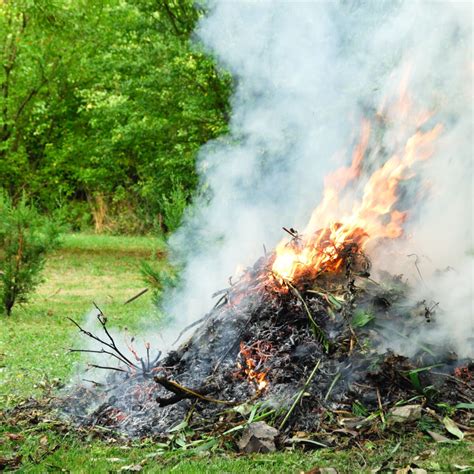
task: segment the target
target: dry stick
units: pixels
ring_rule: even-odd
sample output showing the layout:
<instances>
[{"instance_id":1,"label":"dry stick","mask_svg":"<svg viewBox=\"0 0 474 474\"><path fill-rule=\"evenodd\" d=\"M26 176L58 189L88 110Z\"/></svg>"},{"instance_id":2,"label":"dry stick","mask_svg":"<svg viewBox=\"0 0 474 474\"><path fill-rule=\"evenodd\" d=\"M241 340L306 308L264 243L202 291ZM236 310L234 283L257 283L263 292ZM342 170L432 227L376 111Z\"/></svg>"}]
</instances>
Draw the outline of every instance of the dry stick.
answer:
<instances>
[{"instance_id":1,"label":"dry stick","mask_svg":"<svg viewBox=\"0 0 474 474\"><path fill-rule=\"evenodd\" d=\"M301 390L298 394L289 410L285 416L283 420L279 426L279 430L281 431L293 411L311 382L321 362L321 359L319 359L316 364Z\"/></svg>"},{"instance_id":2,"label":"dry stick","mask_svg":"<svg viewBox=\"0 0 474 474\"><path fill-rule=\"evenodd\" d=\"M90 353L107 354L115 358L120 361L120 362L125 363L120 357L113 353L108 351L106 351L103 349L99 350L95 350L81 349L70 348L69 351L70 352Z\"/></svg>"},{"instance_id":3,"label":"dry stick","mask_svg":"<svg viewBox=\"0 0 474 474\"><path fill-rule=\"evenodd\" d=\"M178 395L184 395L187 397L197 398L201 400L213 403L229 405L233 406L238 404L238 402L232 402L224 400L220 400L208 397L194 390L177 383L173 381L167 379L163 377L154 377L155 382L161 385L166 389Z\"/></svg>"},{"instance_id":4,"label":"dry stick","mask_svg":"<svg viewBox=\"0 0 474 474\"><path fill-rule=\"evenodd\" d=\"M73 324L77 326L80 331L89 337L106 346L113 350L115 350L115 348L110 344L96 336L90 332L86 330L85 330L75 321L71 318L67 317ZM121 361L127 365L129 364L125 361L126 360L121 359L120 358ZM138 368L134 366L133 364L134 368Z\"/></svg>"},{"instance_id":5,"label":"dry stick","mask_svg":"<svg viewBox=\"0 0 474 474\"><path fill-rule=\"evenodd\" d=\"M320 338L320 341L324 348L326 353L329 351L329 342L327 337L323 330L317 324L314 319L304 299L300 293L289 281L285 280L285 281L290 287L298 298L300 299L313 326L313 330L316 336Z\"/></svg>"},{"instance_id":6,"label":"dry stick","mask_svg":"<svg viewBox=\"0 0 474 474\"><path fill-rule=\"evenodd\" d=\"M101 366L94 364L87 364L91 367L101 369L112 370L121 372L128 373L128 371L117 367Z\"/></svg>"},{"instance_id":7,"label":"dry stick","mask_svg":"<svg viewBox=\"0 0 474 474\"><path fill-rule=\"evenodd\" d=\"M137 299L144 294L150 289L146 288L145 288L135 295L131 297L131 298L124 302L124 305L126 305L132 302Z\"/></svg>"},{"instance_id":8,"label":"dry stick","mask_svg":"<svg viewBox=\"0 0 474 474\"><path fill-rule=\"evenodd\" d=\"M299 233L293 230L295 229L287 229L286 227L282 227L283 230L289 234L292 238L297 240L298 239L300 238L298 234Z\"/></svg>"},{"instance_id":9,"label":"dry stick","mask_svg":"<svg viewBox=\"0 0 474 474\"><path fill-rule=\"evenodd\" d=\"M117 348L115 344L107 330L106 333L111 340L112 340L113 344L108 343L90 332L84 329L75 321L71 317L67 317L82 333L111 349L116 352L122 361L122 362L131 367L138 369L138 367L126 358ZM104 323L99 316L98 319L104 329L105 329Z\"/></svg>"},{"instance_id":10,"label":"dry stick","mask_svg":"<svg viewBox=\"0 0 474 474\"><path fill-rule=\"evenodd\" d=\"M95 302L93 302L94 305L99 312L100 313L97 317L97 318L106 334L111 342L113 349L130 365L138 369L138 367L125 356L121 353L115 343L115 341L109 332L106 326L106 322L107 320L104 314L100 308L99 308Z\"/></svg>"}]
</instances>

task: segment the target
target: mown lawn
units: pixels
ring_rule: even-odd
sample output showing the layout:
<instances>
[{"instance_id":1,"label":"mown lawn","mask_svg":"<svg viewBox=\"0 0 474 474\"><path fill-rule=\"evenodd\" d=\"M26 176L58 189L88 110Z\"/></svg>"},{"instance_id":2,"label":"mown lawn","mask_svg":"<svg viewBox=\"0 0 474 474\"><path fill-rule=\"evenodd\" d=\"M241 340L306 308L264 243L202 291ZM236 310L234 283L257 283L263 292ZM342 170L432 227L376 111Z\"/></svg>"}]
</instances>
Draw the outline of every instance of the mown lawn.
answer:
<instances>
[{"instance_id":1,"label":"mown lawn","mask_svg":"<svg viewBox=\"0 0 474 474\"><path fill-rule=\"evenodd\" d=\"M140 274L140 261L163 258L164 244L159 240L147 237L126 237L71 234L64 237L64 246L50 257L45 270L45 280L29 304L15 310L10 318L2 317L0 336L0 409L5 409L32 395L40 395L46 386L67 382L73 375L80 356L68 354L68 350L77 338L77 331L68 320L67 316L83 321L93 302L97 303L108 316L110 325L121 328L137 329L143 319L149 324L158 324L158 318L153 310L150 292L125 307L122 303L145 286ZM369 442L348 450L327 449L307 452L290 451L269 455L240 456L231 452L186 451L162 453L151 440L108 443L99 440L79 438L73 431L59 434L47 422L43 422L26 432L17 426L0 426L0 471L2 459L22 456L20 468L21 472L116 472L125 467L143 468L142 472L211 473L274 473L285 472L298 473L314 467L333 467L342 472L367 472L390 458L388 466L402 468L413 462L431 472L451 472L473 464L473 449L468 443L435 444L422 434L396 439L390 437L383 442ZM17 440L11 433L22 435Z\"/></svg>"}]
</instances>

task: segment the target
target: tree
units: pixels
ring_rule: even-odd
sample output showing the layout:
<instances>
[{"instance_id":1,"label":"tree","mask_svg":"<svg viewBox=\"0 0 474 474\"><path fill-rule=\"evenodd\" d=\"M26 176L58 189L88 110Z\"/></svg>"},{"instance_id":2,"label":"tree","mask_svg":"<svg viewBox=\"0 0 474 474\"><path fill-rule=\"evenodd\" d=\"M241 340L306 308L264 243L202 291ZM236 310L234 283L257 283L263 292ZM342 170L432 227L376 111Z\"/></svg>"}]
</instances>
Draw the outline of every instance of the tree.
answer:
<instances>
[{"instance_id":1,"label":"tree","mask_svg":"<svg viewBox=\"0 0 474 474\"><path fill-rule=\"evenodd\" d=\"M45 150L58 128L58 124L54 119L63 94L70 78L70 70L77 64L78 58L77 52L87 45L85 39L90 31L90 27L82 31L82 27L90 22L93 14L98 12L93 2L75 2L17 0L0 2L0 40L2 67L0 71L0 186L6 189L12 197L19 197L28 184L32 188L38 187L36 172L42 167Z\"/></svg>"},{"instance_id":2,"label":"tree","mask_svg":"<svg viewBox=\"0 0 474 474\"><path fill-rule=\"evenodd\" d=\"M40 215L34 207L28 204L25 197L21 198L18 204L14 206L10 198L0 194L0 303L6 314L10 316L13 306L17 303L27 302L29 296L41 281L41 275L47 252L58 246L59 229L52 221Z\"/></svg>"},{"instance_id":3,"label":"tree","mask_svg":"<svg viewBox=\"0 0 474 474\"><path fill-rule=\"evenodd\" d=\"M43 211L51 212L59 206L65 206L67 219L77 225L94 214L97 228L108 227L114 230L143 231L156 224L165 230L179 223L179 212L190 199L198 183L195 167L196 152L202 144L225 132L227 124L230 76L218 73L212 60L190 42L191 31L202 12L189 0L104 0L97 2L86 0L71 2L67 0L20 0L0 3L0 34L4 44L0 52L3 69L0 76L0 184L15 200L25 192L35 200Z\"/></svg>"}]
</instances>

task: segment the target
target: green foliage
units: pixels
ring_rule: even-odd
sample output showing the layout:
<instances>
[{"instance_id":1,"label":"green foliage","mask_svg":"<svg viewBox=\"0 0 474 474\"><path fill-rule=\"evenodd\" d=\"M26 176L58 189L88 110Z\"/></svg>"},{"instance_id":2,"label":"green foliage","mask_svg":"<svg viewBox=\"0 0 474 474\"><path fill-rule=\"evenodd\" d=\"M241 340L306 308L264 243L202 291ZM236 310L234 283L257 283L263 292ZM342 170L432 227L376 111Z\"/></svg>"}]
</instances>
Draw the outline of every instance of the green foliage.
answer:
<instances>
[{"instance_id":1,"label":"green foliage","mask_svg":"<svg viewBox=\"0 0 474 474\"><path fill-rule=\"evenodd\" d=\"M212 60L190 41L190 35L202 11L189 0L155 2L151 0L84 0L73 2L66 0L21 0L13 2L0 2L0 59L4 65L0 72L0 187L16 198L25 190L48 212L62 206L66 219L78 230L93 222L97 231L140 232L155 226L167 231L175 228L180 219L183 207L198 184L195 168L196 153L201 145L226 131L231 83L230 76L218 73ZM97 196L103 201L97 214Z\"/></svg>"},{"instance_id":2,"label":"green foliage","mask_svg":"<svg viewBox=\"0 0 474 474\"><path fill-rule=\"evenodd\" d=\"M152 288L153 292L153 297L155 305L158 305L164 290L168 288L172 288L177 286L179 281L179 270L175 267L170 266L167 261L159 260L152 263L145 261L142 262L141 267L141 272L144 282Z\"/></svg>"},{"instance_id":3,"label":"green foliage","mask_svg":"<svg viewBox=\"0 0 474 474\"><path fill-rule=\"evenodd\" d=\"M164 193L162 198L163 200L162 206L164 214L164 224L168 230L173 231L177 229L181 223L185 208L186 208L188 199L188 194L182 185L175 184L168 196Z\"/></svg>"},{"instance_id":4,"label":"green foliage","mask_svg":"<svg viewBox=\"0 0 474 474\"><path fill-rule=\"evenodd\" d=\"M364 417L368 416L369 412L365 406L360 402L359 401L355 401L352 405L352 412L355 416Z\"/></svg>"},{"instance_id":5,"label":"green foliage","mask_svg":"<svg viewBox=\"0 0 474 474\"><path fill-rule=\"evenodd\" d=\"M361 328L365 326L374 320L375 316L370 312L366 310L362 310L358 309L354 314L352 318L352 324L354 327Z\"/></svg>"},{"instance_id":6,"label":"green foliage","mask_svg":"<svg viewBox=\"0 0 474 474\"><path fill-rule=\"evenodd\" d=\"M52 221L41 216L35 208L27 203L23 196L15 207L9 198L0 194L0 303L6 314L10 316L13 306L17 303L26 302L29 296L41 281L41 272L44 265L47 252L56 247L58 243L59 229Z\"/></svg>"}]
</instances>

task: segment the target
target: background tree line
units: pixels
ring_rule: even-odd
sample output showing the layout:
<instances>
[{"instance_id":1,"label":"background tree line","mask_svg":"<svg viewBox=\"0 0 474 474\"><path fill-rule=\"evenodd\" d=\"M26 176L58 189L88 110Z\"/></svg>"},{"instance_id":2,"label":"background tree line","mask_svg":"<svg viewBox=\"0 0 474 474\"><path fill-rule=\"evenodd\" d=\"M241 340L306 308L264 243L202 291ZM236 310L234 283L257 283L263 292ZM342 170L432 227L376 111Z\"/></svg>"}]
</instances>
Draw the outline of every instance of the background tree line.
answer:
<instances>
[{"instance_id":1,"label":"background tree line","mask_svg":"<svg viewBox=\"0 0 474 474\"><path fill-rule=\"evenodd\" d=\"M60 217L76 230L95 225L97 231L144 232L152 229L171 230L178 225L183 210L196 188L195 156L201 145L226 131L231 77L217 72L212 59L205 55L191 39L192 31L203 9L186 0L0 0L0 187L15 202L27 196L43 213Z\"/></svg>"}]
</instances>

